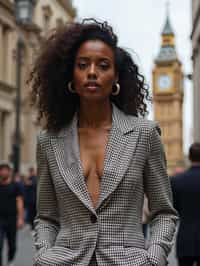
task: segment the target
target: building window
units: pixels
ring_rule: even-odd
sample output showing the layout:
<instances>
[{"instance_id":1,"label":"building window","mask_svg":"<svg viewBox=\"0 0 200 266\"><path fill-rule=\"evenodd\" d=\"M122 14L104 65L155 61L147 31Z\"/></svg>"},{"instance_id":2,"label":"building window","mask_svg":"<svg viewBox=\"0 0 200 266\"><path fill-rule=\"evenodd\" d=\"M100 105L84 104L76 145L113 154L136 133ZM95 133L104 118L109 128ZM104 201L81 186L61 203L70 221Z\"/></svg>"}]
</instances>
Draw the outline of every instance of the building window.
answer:
<instances>
[{"instance_id":1,"label":"building window","mask_svg":"<svg viewBox=\"0 0 200 266\"><path fill-rule=\"evenodd\" d=\"M56 27L60 27L63 26L64 23L62 18L57 18L56 21Z\"/></svg>"},{"instance_id":2,"label":"building window","mask_svg":"<svg viewBox=\"0 0 200 266\"><path fill-rule=\"evenodd\" d=\"M9 31L10 31L8 26L7 25L3 25L2 32L2 62L3 66L2 70L3 74L2 72L2 77L4 81L7 81L7 76L8 64L8 60L9 52L8 54L9 42Z\"/></svg>"},{"instance_id":3,"label":"building window","mask_svg":"<svg viewBox=\"0 0 200 266\"><path fill-rule=\"evenodd\" d=\"M52 15L52 10L50 6L48 5L46 5L42 7L43 11L43 24L44 32L46 33L48 32L50 28L50 24Z\"/></svg>"},{"instance_id":4,"label":"building window","mask_svg":"<svg viewBox=\"0 0 200 266\"><path fill-rule=\"evenodd\" d=\"M0 112L0 160L4 160L5 158L4 159L5 151L5 145L4 147L5 143L5 121L6 113L4 112Z\"/></svg>"}]
</instances>

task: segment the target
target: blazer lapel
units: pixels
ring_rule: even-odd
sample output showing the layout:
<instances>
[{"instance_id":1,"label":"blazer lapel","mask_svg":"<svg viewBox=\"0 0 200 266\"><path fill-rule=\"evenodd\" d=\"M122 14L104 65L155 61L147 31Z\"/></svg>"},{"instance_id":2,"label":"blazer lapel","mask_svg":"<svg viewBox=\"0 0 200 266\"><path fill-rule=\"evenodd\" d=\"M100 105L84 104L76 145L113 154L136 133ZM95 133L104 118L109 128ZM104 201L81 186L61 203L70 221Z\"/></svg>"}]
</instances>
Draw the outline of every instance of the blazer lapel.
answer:
<instances>
[{"instance_id":1,"label":"blazer lapel","mask_svg":"<svg viewBox=\"0 0 200 266\"><path fill-rule=\"evenodd\" d=\"M134 155L135 150L137 146L138 139L140 134L138 130L137 131L133 122L134 120L130 118L119 110L114 104L113 107L113 122L106 150L104 165L104 170L103 175L101 181L101 191L99 200L96 209L98 209L102 204L117 187L124 176L126 172L130 162Z\"/></svg>"},{"instance_id":2,"label":"blazer lapel","mask_svg":"<svg viewBox=\"0 0 200 266\"><path fill-rule=\"evenodd\" d=\"M94 208L89 195L82 171L80 156L78 135L77 128L77 113L68 127L64 129L57 135L51 137L51 143L54 151L57 164L60 172L65 181L70 189L89 210L94 213L117 187L122 179L134 154L137 145L139 134L140 134L133 123L134 119L129 117L122 112L113 104L112 127L106 149L103 174L101 180L101 189L98 203L95 209Z\"/></svg>"},{"instance_id":3,"label":"blazer lapel","mask_svg":"<svg viewBox=\"0 0 200 266\"><path fill-rule=\"evenodd\" d=\"M79 145L77 129L77 115L75 115L71 123L68 127L61 131L61 132L57 137L52 137L51 142L55 154L56 160L59 170L61 174L68 186L71 190L79 199L91 212L95 213L95 210L92 205L87 189L81 167L79 156Z\"/></svg>"}]
</instances>

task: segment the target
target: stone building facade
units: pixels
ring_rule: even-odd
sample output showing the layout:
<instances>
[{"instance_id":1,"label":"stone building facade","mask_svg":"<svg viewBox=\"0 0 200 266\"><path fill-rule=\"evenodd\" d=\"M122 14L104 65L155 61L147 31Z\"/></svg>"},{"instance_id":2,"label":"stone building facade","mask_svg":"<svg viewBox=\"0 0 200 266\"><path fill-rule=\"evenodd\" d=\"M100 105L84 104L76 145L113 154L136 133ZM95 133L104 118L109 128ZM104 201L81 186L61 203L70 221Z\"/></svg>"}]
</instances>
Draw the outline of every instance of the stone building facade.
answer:
<instances>
[{"instance_id":1,"label":"stone building facade","mask_svg":"<svg viewBox=\"0 0 200 266\"><path fill-rule=\"evenodd\" d=\"M73 5L72 1L60 0L37 0L33 15L33 24L29 27L18 27L15 22L14 11L14 0L0 0L0 160L12 161L13 147L15 127L15 109L16 87L16 54L17 40L19 33L23 41L23 48L21 70L21 114L20 118L21 130L21 171L24 173L29 166L35 165L35 156L36 136L39 129L36 123L36 116L34 112L30 107L29 100L29 91L25 85L25 81L29 68L34 57L34 53L45 34L52 28L68 21L73 21L76 15L76 11Z\"/></svg>"},{"instance_id":2,"label":"stone building facade","mask_svg":"<svg viewBox=\"0 0 200 266\"><path fill-rule=\"evenodd\" d=\"M192 0L192 31L191 35L192 43L192 50L193 70L193 76L192 74L193 80L193 85L194 89L193 96L194 107L193 111L194 117L193 125L194 129L194 141L196 141L200 142L200 102L199 104L200 98L200 1L198 0Z\"/></svg>"}]
</instances>

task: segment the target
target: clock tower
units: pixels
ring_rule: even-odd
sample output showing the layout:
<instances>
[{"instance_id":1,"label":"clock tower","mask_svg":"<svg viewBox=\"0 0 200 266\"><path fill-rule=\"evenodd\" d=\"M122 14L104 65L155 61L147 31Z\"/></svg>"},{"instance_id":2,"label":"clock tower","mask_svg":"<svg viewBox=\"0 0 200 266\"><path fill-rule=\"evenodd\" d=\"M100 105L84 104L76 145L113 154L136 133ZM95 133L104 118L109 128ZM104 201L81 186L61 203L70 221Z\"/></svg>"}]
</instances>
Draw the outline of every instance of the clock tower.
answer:
<instances>
[{"instance_id":1,"label":"clock tower","mask_svg":"<svg viewBox=\"0 0 200 266\"><path fill-rule=\"evenodd\" d=\"M169 16L167 13L166 21L163 30L161 34L162 42L160 50L154 62L155 63L153 71L153 89L154 111L154 117L159 123L161 127L162 133L162 139L165 148L167 159L168 168L168 172L171 176L176 166L184 163L183 156L183 149L182 126L182 115L183 93L183 73L181 67L182 65L179 59L178 59L175 47L175 37L170 21Z\"/></svg>"}]
</instances>

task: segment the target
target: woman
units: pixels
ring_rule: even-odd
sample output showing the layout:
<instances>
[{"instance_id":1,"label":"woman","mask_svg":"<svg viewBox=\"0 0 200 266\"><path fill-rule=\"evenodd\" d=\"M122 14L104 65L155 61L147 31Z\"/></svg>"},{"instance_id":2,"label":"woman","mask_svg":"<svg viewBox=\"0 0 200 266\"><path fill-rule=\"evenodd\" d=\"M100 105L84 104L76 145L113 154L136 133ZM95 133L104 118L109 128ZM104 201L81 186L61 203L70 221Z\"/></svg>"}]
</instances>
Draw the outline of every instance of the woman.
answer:
<instances>
[{"instance_id":1,"label":"woman","mask_svg":"<svg viewBox=\"0 0 200 266\"><path fill-rule=\"evenodd\" d=\"M35 223L36 227L35 245L37 249L33 265L77 265L102 265L166 265L166 259L171 247L177 217L171 201L171 192L167 175L164 156L158 126L154 123L138 117L146 114L146 105L145 100L149 98L148 91L145 85L143 76L138 72L138 68L128 53L117 46L117 38L112 29L107 23L100 23L94 20L85 20L81 23L76 23L62 27L53 33L49 39L45 42L33 69L29 80L32 84L32 100L37 103L39 111L39 118L45 121L45 131L38 136L37 157L39 174L38 195L38 209ZM142 228L142 211L144 192L148 196L152 219L151 228L152 232L149 247L145 250Z\"/></svg>"}]
</instances>

